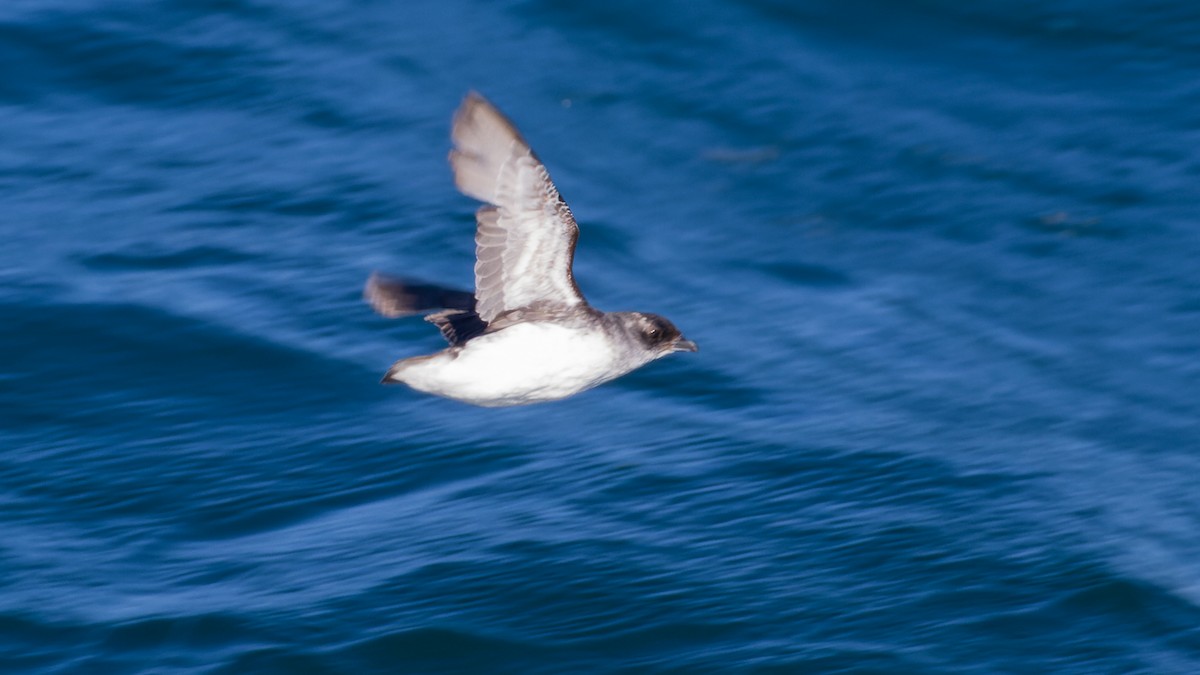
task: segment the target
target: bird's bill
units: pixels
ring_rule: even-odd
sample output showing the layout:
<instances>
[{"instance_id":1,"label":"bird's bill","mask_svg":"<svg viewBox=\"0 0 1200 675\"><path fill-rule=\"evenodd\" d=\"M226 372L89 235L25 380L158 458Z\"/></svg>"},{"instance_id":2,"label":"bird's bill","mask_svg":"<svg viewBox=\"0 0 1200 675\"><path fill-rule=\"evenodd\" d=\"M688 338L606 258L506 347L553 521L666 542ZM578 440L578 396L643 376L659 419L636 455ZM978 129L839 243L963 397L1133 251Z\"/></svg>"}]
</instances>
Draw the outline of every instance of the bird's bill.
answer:
<instances>
[{"instance_id":1,"label":"bird's bill","mask_svg":"<svg viewBox=\"0 0 1200 675\"><path fill-rule=\"evenodd\" d=\"M673 344L672 351L698 352L698 345L693 341L685 339L680 339Z\"/></svg>"}]
</instances>

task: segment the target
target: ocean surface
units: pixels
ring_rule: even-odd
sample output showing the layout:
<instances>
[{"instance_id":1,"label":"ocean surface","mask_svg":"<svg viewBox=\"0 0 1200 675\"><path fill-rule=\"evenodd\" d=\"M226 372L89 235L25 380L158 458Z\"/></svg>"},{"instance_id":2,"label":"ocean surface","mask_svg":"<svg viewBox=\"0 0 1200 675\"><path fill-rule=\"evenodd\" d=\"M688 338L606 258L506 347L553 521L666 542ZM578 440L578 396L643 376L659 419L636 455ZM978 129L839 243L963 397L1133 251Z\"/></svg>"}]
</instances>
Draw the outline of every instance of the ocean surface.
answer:
<instances>
[{"instance_id":1,"label":"ocean surface","mask_svg":"<svg viewBox=\"0 0 1200 675\"><path fill-rule=\"evenodd\" d=\"M1200 5L1194 2L869 0L523 1L7 0L0 5L0 673L1200 673ZM484 410L377 383L393 360L443 348L436 330L418 319L383 320L360 299L372 270L470 288L475 203L455 191L446 159L451 112L475 88L512 116L544 161L582 226L575 277L596 307L663 313L701 346L563 402Z\"/></svg>"}]
</instances>

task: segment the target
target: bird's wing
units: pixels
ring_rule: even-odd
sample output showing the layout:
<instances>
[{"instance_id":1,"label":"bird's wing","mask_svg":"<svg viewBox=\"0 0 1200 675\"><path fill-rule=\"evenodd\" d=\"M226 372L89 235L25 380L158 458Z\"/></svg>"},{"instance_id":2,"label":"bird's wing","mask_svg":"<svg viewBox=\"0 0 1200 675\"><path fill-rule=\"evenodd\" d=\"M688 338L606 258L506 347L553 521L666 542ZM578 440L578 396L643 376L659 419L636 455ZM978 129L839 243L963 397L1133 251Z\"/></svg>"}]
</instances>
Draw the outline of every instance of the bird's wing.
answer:
<instances>
[{"instance_id":1,"label":"bird's wing","mask_svg":"<svg viewBox=\"0 0 1200 675\"><path fill-rule=\"evenodd\" d=\"M364 298L380 315L390 318L401 317L432 310L445 309L473 311L475 306L474 296L469 292L444 287L413 280L387 276L376 272L369 277L364 289Z\"/></svg>"},{"instance_id":2,"label":"bird's wing","mask_svg":"<svg viewBox=\"0 0 1200 675\"><path fill-rule=\"evenodd\" d=\"M436 325L446 340L453 346L461 345L483 333L487 330L488 326L475 312L450 309L428 315L425 320Z\"/></svg>"},{"instance_id":3,"label":"bird's wing","mask_svg":"<svg viewBox=\"0 0 1200 675\"><path fill-rule=\"evenodd\" d=\"M425 320L433 323L452 346L458 346L483 333L489 327L474 310L475 298L471 293L416 281L386 276L379 273L372 273L364 289L364 297L380 315L390 318L395 318L436 309L442 310L425 316Z\"/></svg>"},{"instance_id":4,"label":"bird's wing","mask_svg":"<svg viewBox=\"0 0 1200 675\"><path fill-rule=\"evenodd\" d=\"M477 211L476 256L476 312L488 323L506 311L530 307L565 308L587 304L573 280L572 265L578 228L569 207L561 198L546 169L511 122L482 96L473 92L468 95L455 115L452 134L454 149L449 156L460 192L490 204Z\"/></svg>"}]
</instances>

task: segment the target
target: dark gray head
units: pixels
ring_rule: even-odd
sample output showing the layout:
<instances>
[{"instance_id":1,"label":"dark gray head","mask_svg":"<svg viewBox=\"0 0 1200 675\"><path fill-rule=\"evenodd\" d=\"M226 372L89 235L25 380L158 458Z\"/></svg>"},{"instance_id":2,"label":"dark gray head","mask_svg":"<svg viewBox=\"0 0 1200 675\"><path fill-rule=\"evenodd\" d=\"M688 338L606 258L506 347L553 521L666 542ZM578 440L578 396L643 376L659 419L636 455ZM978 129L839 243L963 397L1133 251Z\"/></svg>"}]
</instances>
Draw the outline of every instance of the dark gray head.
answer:
<instances>
[{"instance_id":1,"label":"dark gray head","mask_svg":"<svg viewBox=\"0 0 1200 675\"><path fill-rule=\"evenodd\" d=\"M657 314L633 312L612 313L619 321L624 332L655 358L679 351L697 352L698 348L695 343L684 338L680 332L669 320Z\"/></svg>"}]
</instances>

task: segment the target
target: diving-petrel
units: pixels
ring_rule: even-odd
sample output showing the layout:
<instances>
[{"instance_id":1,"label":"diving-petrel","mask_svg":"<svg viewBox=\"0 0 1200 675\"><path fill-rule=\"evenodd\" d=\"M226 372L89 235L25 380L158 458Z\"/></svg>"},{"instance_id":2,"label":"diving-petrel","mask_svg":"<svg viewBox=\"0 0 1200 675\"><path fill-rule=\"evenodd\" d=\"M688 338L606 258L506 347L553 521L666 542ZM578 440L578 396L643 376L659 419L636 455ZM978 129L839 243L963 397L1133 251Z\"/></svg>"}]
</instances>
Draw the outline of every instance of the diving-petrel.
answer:
<instances>
[{"instance_id":1,"label":"diving-petrel","mask_svg":"<svg viewBox=\"0 0 1200 675\"><path fill-rule=\"evenodd\" d=\"M579 227L544 166L509 119L478 93L470 92L454 115L450 160L458 190L487 204L477 210L475 294L373 273L363 295L381 315L392 317L439 309L425 318L439 328L451 347L437 353L399 360L385 373L383 384L404 383L416 390L480 406L513 406L561 399L618 377L676 351L697 351L697 346L661 315L635 312L602 312L587 304L576 284L571 270Z\"/></svg>"}]
</instances>

